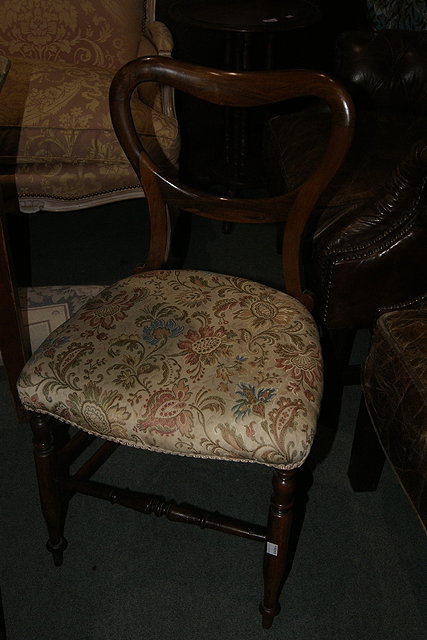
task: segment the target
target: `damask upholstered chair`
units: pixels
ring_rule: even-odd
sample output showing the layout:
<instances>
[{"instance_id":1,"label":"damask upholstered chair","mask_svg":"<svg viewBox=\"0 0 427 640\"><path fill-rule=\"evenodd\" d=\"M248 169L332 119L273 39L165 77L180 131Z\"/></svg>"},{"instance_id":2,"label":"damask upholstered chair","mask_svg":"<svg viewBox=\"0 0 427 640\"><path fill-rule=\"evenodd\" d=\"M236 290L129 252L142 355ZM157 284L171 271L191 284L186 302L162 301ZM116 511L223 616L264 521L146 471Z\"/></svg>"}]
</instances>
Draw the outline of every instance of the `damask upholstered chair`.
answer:
<instances>
[{"instance_id":1,"label":"damask upholstered chair","mask_svg":"<svg viewBox=\"0 0 427 640\"><path fill-rule=\"evenodd\" d=\"M31 212L43 209L52 211L73 210L122 199L143 197L144 193L122 152L112 129L108 106L108 89L115 71L126 62L138 56L149 55L172 55L172 38L166 26L155 20L155 0L0 0L0 55L10 58L11 68L0 99L0 173L15 181L20 211ZM161 166L176 166L179 152L179 138L171 94L152 84L144 88L134 99L135 124L146 145Z\"/></svg>"},{"instance_id":2,"label":"damask upholstered chair","mask_svg":"<svg viewBox=\"0 0 427 640\"><path fill-rule=\"evenodd\" d=\"M264 598L260 608L265 628L270 626L279 609L278 598L285 571L296 475L311 450L322 393L322 365L318 333L309 309L313 299L304 291L301 250L313 207L342 162L352 138L352 103L344 90L328 76L312 71L283 71L231 73L154 57L129 62L114 77L110 97L112 119L117 135L146 193L150 213L151 245L142 271L101 291L44 342L25 366L18 384L19 395L29 413L34 436L34 448L42 508L49 532L48 546L57 565L61 564L66 543L63 533L63 514L68 498L78 491L144 512L165 515L171 520L213 529L264 543ZM230 107L247 108L307 95L317 96L328 104L331 115L330 137L320 163L304 183L291 192L273 198L243 199L215 196L183 185L146 153L135 130L130 103L131 94L141 83L161 83L210 102ZM273 491L266 528L150 495L95 482L91 476L119 444L166 454L266 465L273 469ZM196 270L164 269L170 234L168 207L232 223L284 223L283 258L285 293L245 278ZM66 471L95 435L103 440L102 447L71 476ZM55 450L52 437L62 422L77 432L61 452Z\"/></svg>"}]
</instances>

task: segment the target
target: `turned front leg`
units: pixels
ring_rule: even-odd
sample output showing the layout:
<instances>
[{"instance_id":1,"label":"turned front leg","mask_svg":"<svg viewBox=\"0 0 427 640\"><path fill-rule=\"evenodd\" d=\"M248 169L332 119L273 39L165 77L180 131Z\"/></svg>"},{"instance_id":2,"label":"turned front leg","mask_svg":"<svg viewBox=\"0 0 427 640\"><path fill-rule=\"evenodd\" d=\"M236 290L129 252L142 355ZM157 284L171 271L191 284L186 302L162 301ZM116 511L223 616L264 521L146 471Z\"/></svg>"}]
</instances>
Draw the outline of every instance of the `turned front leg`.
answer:
<instances>
[{"instance_id":1,"label":"turned front leg","mask_svg":"<svg viewBox=\"0 0 427 640\"><path fill-rule=\"evenodd\" d=\"M34 437L33 441L34 453L42 513L46 522L49 537L46 548L52 553L55 565L59 567L62 563L63 551L68 544L62 535L62 506L58 484L56 480L55 455L52 435L48 419L41 415L34 415L29 418Z\"/></svg>"},{"instance_id":2,"label":"turned front leg","mask_svg":"<svg viewBox=\"0 0 427 640\"><path fill-rule=\"evenodd\" d=\"M269 628L275 616L279 613L280 607L278 600L284 578L287 562L289 540L292 518L292 510L294 502L296 479L296 470L287 471L275 470L273 478L273 492L271 496L264 561L264 599L260 606L260 611L263 617L263 628Z\"/></svg>"}]
</instances>

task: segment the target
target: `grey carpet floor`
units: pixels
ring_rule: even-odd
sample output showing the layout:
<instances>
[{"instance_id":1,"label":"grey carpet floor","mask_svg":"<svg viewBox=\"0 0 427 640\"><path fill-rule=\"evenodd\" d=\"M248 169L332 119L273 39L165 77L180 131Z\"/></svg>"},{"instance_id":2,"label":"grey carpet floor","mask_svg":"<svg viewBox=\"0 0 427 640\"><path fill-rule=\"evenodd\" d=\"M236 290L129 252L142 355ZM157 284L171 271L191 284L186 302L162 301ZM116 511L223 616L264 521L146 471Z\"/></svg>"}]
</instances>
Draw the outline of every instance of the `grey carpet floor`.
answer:
<instances>
[{"instance_id":1,"label":"grey carpet floor","mask_svg":"<svg viewBox=\"0 0 427 640\"><path fill-rule=\"evenodd\" d=\"M258 543L171 523L82 496L73 498L65 527L69 543L62 568L55 568L45 548L46 533L38 504L29 428L16 422L8 395L4 373L0 367L0 581L8 640L176 640L196 638L299 640L423 640L427 636L426 601L426 538L391 468L386 467L376 493L353 494L346 473L360 394L359 386L346 387L339 428L336 434L321 424L315 447L315 465L304 522L290 575L281 594L282 610L269 631L262 630L257 609L262 590L261 570L262 546ZM259 466L185 459L122 448L114 454L99 474L99 478L150 491L263 523L270 490L270 470ZM230 259L238 257L236 272L276 284L281 274L274 251L275 231L242 227L225 237L218 225L203 222L193 233L187 266L232 272ZM63 257L61 271L64 282L104 281L97 269L102 259L112 279L120 277L139 250L139 218L128 221L122 247L106 228L107 213L100 211L89 224L74 224L83 236L75 241L79 260ZM33 282L60 277L46 249L46 238L56 246L53 221L39 216L33 225ZM367 344L362 334L354 356L359 358ZM86 263L79 254L85 244L91 254ZM115 250L110 258L103 249L114 242ZM222 249L217 263L211 257L217 248ZM58 230L69 243L72 234Z\"/></svg>"}]
</instances>

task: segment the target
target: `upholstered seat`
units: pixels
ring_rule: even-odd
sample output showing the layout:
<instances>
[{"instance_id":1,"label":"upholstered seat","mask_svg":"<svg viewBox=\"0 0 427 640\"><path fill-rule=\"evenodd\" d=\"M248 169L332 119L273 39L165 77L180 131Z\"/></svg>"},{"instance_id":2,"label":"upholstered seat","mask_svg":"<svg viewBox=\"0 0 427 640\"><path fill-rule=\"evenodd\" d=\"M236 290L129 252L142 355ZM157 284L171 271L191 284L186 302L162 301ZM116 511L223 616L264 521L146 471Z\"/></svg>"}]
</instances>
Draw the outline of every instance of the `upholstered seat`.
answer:
<instances>
[{"instance_id":1,"label":"upholstered seat","mask_svg":"<svg viewBox=\"0 0 427 640\"><path fill-rule=\"evenodd\" d=\"M25 407L52 415L96 435L133 446L164 452L204 457L259 462L286 469L300 466L310 450L322 392L322 368L317 330L309 313L302 304L285 294L245 279L197 271L155 271L134 276L104 290L50 336L24 369L17 387Z\"/></svg>"}]
</instances>

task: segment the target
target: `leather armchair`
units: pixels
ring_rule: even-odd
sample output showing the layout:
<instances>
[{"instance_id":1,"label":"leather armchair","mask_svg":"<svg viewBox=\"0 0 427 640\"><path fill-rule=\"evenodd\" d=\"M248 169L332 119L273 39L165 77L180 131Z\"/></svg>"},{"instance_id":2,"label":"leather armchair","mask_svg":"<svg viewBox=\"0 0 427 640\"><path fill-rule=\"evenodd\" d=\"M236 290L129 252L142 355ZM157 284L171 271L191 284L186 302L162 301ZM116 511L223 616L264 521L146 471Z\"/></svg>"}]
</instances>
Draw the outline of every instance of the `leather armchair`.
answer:
<instances>
[{"instance_id":1,"label":"leather armchair","mask_svg":"<svg viewBox=\"0 0 427 640\"><path fill-rule=\"evenodd\" d=\"M363 368L362 384L363 396L359 412L348 473L354 491L368 491L377 489L386 455L411 501L423 526L427 530L427 314L427 303L420 308L389 312L381 315L375 326L369 353Z\"/></svg>"},{"instance_id":2,"label":"leather armchair","mask_svg":"<svg viewBox=\"0 0 427 640\"><path fill-rule=\"evenodd\" d=\"M338 368L347 361L355 329L362 327L371 327L378 315L387 310L415 306L427 297L427 266L425 258L427 226L425 181L427 177L427 36L426 32L392 31L343 32L338 40L336 50L336 75L350 91L356 106L356 124L353 145L343 168L323 198L318 209L318 218L312 237L312 278L309 284L316 292L324 332L330 339ZM270 151L276 157L269 164L276 167L275 185L291 187L301 179L317 156L324 136L323 115L314 103L295 113L278 116L269 122ZM311 153L303 158L297 154L305 138L312 140Z\"/></svg>"},{"instance_id":3,"label":"leather armchair","mask_svg":"<svg viewBox=\"0 0 427 640\"><path fill-rule=\"evenodd\" d=\"M0 54L10 59L11 69L3 90L0 103L0 170L3 182L15 182L21 211L32 212L40 209L57 211L78 209L121 199L143 197L144 193L133 171L119 146L112 128L108 105L109 86L115 71L128 61L142 55L171 55L172 39L166 25L155 21L155 0L117 0L81 2L77 0L0 0ZM157 86L150 85L134 99L137 129L156 160L166 167L176 167L179 151L179 137L171 93L166 93Z\"/></svg>"},{"instance_id":4,"label":"leather armchair","mask_svg":"<svg viewBox=\"0 0 427 640\"><path fill-rule=\"evenodd\" d=\"M387 310L410 307L418 304L427 296L427 268L425 257L427 242L427 221L425 184L427 176L427 139L426 135L427 91L427 34L420 32L380 31L376 32L349 32L342 34L337 45L337 75L344 80L356 103L358 121L355 134L355 143L339 185L330 200L326 203L314 236L314 282L321 303L322 321L331 330L352 330L359 327L371 327L378 315Z\"/></svg>"}]
</instances>

